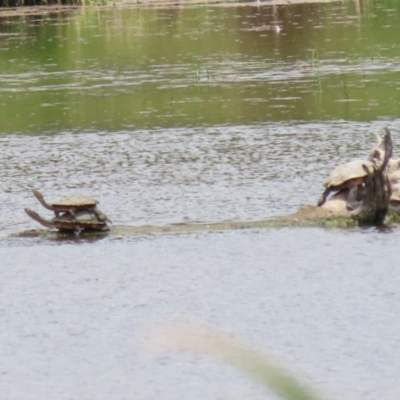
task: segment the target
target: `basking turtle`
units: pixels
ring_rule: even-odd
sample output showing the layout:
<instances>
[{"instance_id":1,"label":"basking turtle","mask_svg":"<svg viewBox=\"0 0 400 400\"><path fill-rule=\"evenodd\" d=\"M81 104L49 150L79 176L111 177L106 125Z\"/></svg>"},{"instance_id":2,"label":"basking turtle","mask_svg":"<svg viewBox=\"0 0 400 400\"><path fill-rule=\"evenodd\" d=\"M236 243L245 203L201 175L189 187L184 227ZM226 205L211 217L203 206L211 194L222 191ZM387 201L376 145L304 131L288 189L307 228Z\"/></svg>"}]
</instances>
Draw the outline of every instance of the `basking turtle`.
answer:
<instances>
[{"instance_id":1,"label":"basking turtle","mask_svg":"<svg viewBox=\"0 0 400 400\"><path fill-rule=\"evenodd\" d=\"M397 207L395 208L399 208L400 204L400 169L389 174L388 173L388 177L391 189L390 204L390 205L395 206Z\"/></svg>"},{"instance_id":2,"label":"basking turtle","mask_svg":"<svg viewBox=\"0 0 400 400\"><path fill-rule=\"evenodd\" d=\"M334 215L341 216L349 216L350 211L349 210L347 204L349 193L349 189L345 188L337 192L333 195L329 197L325 203L319 208L321 208L328 211L333 213Z\"/></svg>"},{"instance_id":3,"label":"basking turtle","mask_svg":"<svg viewBox=\"0 0 400 400\"><path fill-rule=\"evenodd\" d=\"M363 180L369 173L373 173L375 164L371 161L365 160L357 160L345 163L338 166L334 169L327 180L324 184L326 188L322 195L322 196L318 203L318 206L322 206L331 192L335 191L339 191L343 189L349 189L346 203L348 208L352 210L358 207L360 199L360 191L363 187Z\"/></svg>"},{"instance_id":4,"label":"basking turtle","mask_svg":"<svg viewBox=\"0 0 400 400\"><path fill-rule=\"evenodd\" d=\"M73 232L78 235L82 231L109 231L109 226L103 221L99 221L95 215L90 210L80 210L75 212L73 217L68 211L49 220L43 218L38 214L28 208L25 208L26 214L42 225L49 228L55 228L63 232Z\"/></svg>"},{"instance_id":5,"label":"basking turtle","mask_svg":"<svg viewBox=\"0 0 400 400\"><path fill-rule=\"evenodd\" d=\"M98 201L88 196L80 194L72 194L64 197L55 202L50 204L45 201L43 195L37 190L33 189L32 191L35 196L44 207L50 210L54 211L56 217L60 217L60 212L65 212L70 213L71 217L75 218L75 212L84 210L91 212L97 217L99 221L104 222L111 222L105 214L97 208Z\"/></svg>"},{"instance_id":6,"label":"basking turtle","mask_svg":"<svg viewBox=\"0 0 400 400\"><path fill-rule=\"evenodd\" d=\"M388 174L389 178L390 179L392 175L398 175L400 172L400 160L398 159L391 159L388 164L386 169Z\"/></svg>"},{"instance_id":7,"label":"basking turtle","mask_svg":"<svg viewBox=\"0 0 400 400\"><path fill-rule=\"evenodd\" d=\"M397 207L399 207L400 205L400 187L398 186L394 186L396 187L392 187L392 191L390 199L390 205Z\"/></svg>"}]
</instances>

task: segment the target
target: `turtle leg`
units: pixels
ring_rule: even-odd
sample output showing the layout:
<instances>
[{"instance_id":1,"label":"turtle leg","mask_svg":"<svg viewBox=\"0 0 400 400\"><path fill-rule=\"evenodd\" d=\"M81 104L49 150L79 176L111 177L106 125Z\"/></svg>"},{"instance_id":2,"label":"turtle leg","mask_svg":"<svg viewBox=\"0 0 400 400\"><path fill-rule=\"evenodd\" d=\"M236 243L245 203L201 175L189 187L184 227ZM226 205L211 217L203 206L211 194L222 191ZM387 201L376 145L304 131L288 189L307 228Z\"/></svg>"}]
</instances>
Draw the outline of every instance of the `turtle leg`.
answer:
<instances>
[{"instance_id":1,"label":"turtle leg","mask_svg":"<svg viewBox=\"0 0 400 400\"><path fill-rule=\"evenodd\" d=\"M92 211L95 216L96 216L98 220L103 222L104 220L105 222L106 218L104 214L98 209L96 208L98 207L94 207Z\"/></svg>"},{"instance_id":2,"label":"turtle leg","mask_svg":"<svg viewBox=\"0 0 400 400\"><path fill-rule=\"evenodd\" d=\"M77 236L81 235L80 234L83 230L83 229L80 225L76 225L74 230L74 234Z\"/></svg>"},{"instance_id":3,"label":"turtle leg","mask_svg":"<svg viewBox=\"0 0 400 400\"><path fill-rule=\"evenodd\" d=\"M112 223L112 221L101 211L96 207L93 210L94 215L96 216L99 221L104 222Z\"/></svg>"},{"instance_id":4,"label":"turtle leg","mask_svg":"<svg viewBox=\"0 0 400 400\"><path fill-rule=\"evenodd\" d=\"M76 221L76 216L74 210L75 209L69 209L68 208L67 213L69 213L73 219L73 221Z\"/></svg>"},{"instance_id":5,"label":"turtle leg","mask_svg":"<svg viewBox=\"0 0 400 400\"><path fill-rule=\"evenodd\" d=\"M320 207L325 203L327 198L332 190L331 188L327 188L323 193L320 199L317 204Z\"/></svg>"}]
</instances>

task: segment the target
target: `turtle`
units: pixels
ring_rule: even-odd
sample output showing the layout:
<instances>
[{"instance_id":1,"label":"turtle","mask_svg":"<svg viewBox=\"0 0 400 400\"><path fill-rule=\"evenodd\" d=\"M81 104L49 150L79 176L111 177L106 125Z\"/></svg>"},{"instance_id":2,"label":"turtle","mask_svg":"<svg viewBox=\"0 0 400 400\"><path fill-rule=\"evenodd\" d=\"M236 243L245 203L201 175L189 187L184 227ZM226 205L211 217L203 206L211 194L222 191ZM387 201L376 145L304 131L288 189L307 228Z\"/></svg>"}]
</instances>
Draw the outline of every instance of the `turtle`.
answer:
<instances>
[{"instance_id":1,"label":"turtle","mask_svg":"<svg viewBox=\"0 0 400 400\"><path fill-rule=\"evenodd\" d=\"M366 176L374 171L375 167L375 163L368 160L354 160L337 166L331 173L329 177L324 184L326 188L322 195L321 199L318 202L318 206L322 206L331 192L335 191L339 191L346 188L349 189L346 204L349 209L353 210L358 207L359 204L361 191L364 186L363 181Z\"/></svg>"},{"instance_id":2,"label":"turtle","mask_svg":"<svg viewBox=\"0 0 400 400\"><path fill-rule=\"evenodd\" d=\"M400 205L400 170L396 170L388 174L389 184L390 182L391 192L390 203L392 206L396 206L398 208Z\"/></svg>"},{"instance_id":3,"label":"turtle","mask_svg":"<svg viewBox=\"0 0 400 400\"><path fill-rule=\"evenodd\" d=\"M24 208L27 215L42 225L49 228L55 228L62 232L73 232L78 235L84 230L87 231L109 231L110 229L106 222L98 220L96 216L90 210L80 210L75 212L73 217L69 212L62 213L50 220L44 219L37 213L28 208Z\"/></svg>"},{"instance_id":4,"label":"turtle","mask_svg":"<svg viewBox=\"0 0 400 400\"><path fill-rule=\"evenodd\" d=\"M356 160L341 164L334 169L324 184L326 188L318 202L318 206L323 206L329 196L330 192L334 191L339 192L346 189L346 205L349 210L353 210L358 207L360 199L362 194L361 190L363 186L363 180L368 174L373 172L375 166L382 163L385 157L385 153L382 147L383 141L379 133L376 133L376 141L367 160ZM339 196L343 200L343 196Z\"/></svg>"},{"instance_id":5,"label":"turtle","mask_svg":"<svg viewBox=\"0 0 400 400\"><path fill-rule=\"evenodd\" d=\"M390 199L390 203L393 205L400 206L400 186L398 185L394 185L396 186L391 186L391 190L392 190Z\"/></svg>"},{"instance_id":6,"label":"turtle","mask_svg":"<svg viewBox=\"0 0 400 400\"><path fill-rule=\"evenodd\" d=\"M50 204L45 201L43 196L38 190L34 189L32 191L35 196L44 207L50 210L54 211L56 217L60 217L60 212L68 212L74 219L76 211L85 210L91 212L97 217L99 221L103 222L107 222L111 223L111 220L97 207L98 201L86 195L78 194L72 194L64 197L55 202Z\"/></svg>"},{"instance_id":7,"label":"turtle","mask_svg":"<svg viewBox=\"0 0 400 400\"><path fill-rule=\"evenodd\" d=\"M388 174L389 180L391 177L391 175L398 175L400 171L400 159L391 159L388 164L386 168L386 170Z\"/></svg>"},{"instance_id":8,"label":"turtle","mask_svg":"<svg viewBox=\"0 0 400 400\"><path fill-rule=\"evenodd\" d=\"M376 135L376 142L369 155L367 160L357 160L344 163L336 167L331 173L324 185L326 188L318 202L318 206L322 206L326 201L331 191L340 191L343 189L348 189L346 205L349 210L353 210L357 208L365 194L365 178L374 174L375 171L384 168L386 171L386 176L390 175L390 171L396 171L399 167L399 162L395 160L391 160L393 149L391 135L389 129L385 127L384 149L382 149L383 141L378 132Z\"/></svg>"},{"instance_id":9,"label":"turtle","mask_svg":"<svg viewBox=\"0 0 400 400\"><path fill-rule=\"evenodd\" d=\"M349 210L347 204L349 192L348 187L337 192L333 195L329 197L325 203L319 208L321 208L330 212L336 215L350 215Z\"/></svg>"}]
</instances>

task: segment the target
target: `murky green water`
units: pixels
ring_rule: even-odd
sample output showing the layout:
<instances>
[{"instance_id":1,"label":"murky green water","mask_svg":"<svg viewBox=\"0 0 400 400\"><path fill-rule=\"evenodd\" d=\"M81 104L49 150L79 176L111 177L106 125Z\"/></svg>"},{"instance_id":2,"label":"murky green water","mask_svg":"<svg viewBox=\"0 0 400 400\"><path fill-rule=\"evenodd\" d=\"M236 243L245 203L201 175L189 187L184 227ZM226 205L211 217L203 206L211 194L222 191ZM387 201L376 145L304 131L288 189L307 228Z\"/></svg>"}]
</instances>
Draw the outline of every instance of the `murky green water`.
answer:
<instances>
[{"instance_id":1,"label":"murky green water","mask_svg":"<svg viewBox=\"0 0 400 400\"><path fill-rule=\"evenodd\" d=\"M164 9L136 9L86 10L53 16L24 18L0 22L0 102L1 132L8 133L57 133L64 130L80 131L89 129L113 131L123 129L230 124L249 124L270 121L302 121L346 119L368 121L384 117L397 117L400 112L400 94L397 86L400 70L400 43L399 5L388 7L381 3L361 5L357 8L358 0L320 6L314 4L293 6L199 7Z\"/></svg>"},{"instance_id":2,"label":"murky green water","mask_svg":"<svg viewBox=\"0 0 400 400\"><path fill-rule=\"evenodd\" d=\"M34 186L52 200L73 190L93 194L116 225L166 225L174 223L260 220L295 211L299 206L318 201L326 174L341 161L366 156L374 140L373 132L388 124L399 156L400 139L400 6L394 1L346 1L320 5L273 6L201 6L184 8L79 10L63 14L0 19L0 340L0 391L9 399L175 399L266 398L261 389L241 374L206 358L184 354L151 355L146 333L156 323L173 320L208 324L238 336L278 359L332 399L396 399L400 394L397 375L400 352L396 319L399 309L398 226L387 229L266 229L151 236L111 235L101 239L73 238L61 241L9 236L38 225L22 212L26 205L50 217L29 191Z\"/></svg>"}]
</instances>

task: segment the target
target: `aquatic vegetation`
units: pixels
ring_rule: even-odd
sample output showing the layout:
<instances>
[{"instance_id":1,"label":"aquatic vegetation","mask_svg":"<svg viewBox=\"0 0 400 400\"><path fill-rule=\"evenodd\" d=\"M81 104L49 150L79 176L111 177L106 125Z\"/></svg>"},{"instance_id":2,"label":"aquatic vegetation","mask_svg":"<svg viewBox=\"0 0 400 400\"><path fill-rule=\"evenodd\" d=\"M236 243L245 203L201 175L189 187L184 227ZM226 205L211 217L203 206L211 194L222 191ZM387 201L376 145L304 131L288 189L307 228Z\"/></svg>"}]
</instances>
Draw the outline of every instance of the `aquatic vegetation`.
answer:
<instances>
[{"instance_id":1,"label":"aquatic vegetation","mask_svg":"<svg viewBox=\"0 0 400 400\"><path fill-rule=\"evenodd\" d=\"M318 57L318 54L316 50L314 49L310 49L312 50L308 50L312 53L310 54L312 55L308 56L308 61L310 65L310 67L314 68L318 68L320 64Z\"/></svg>"},{"instance_id":2,"label":"aquatic vegetation","mask_svg":"<svg viewBox=\"0 0 400 400\"><path fill-rule=\"evenodd\" d=\"M308 58L308 62L312 70L315 72L316 76L316 80L318 88L318 92L321 93L322 91L322 86L320 70L320 65L321 65L320 61L318 57L318 52L314 49L310 49L311 54Z\"/></svg>"},{"instance_id":3,"label":"aquatic vegetation","mask_svg":"<svg viewBox=\"0 0 400 400\"><path fill-rule=\"evenodd\" d=\"M346 77L343 73L342 79L344 91L346 101L347 100L349 100L349 96L347 88L346 79Z\"/></svg>"}]
</instances>

